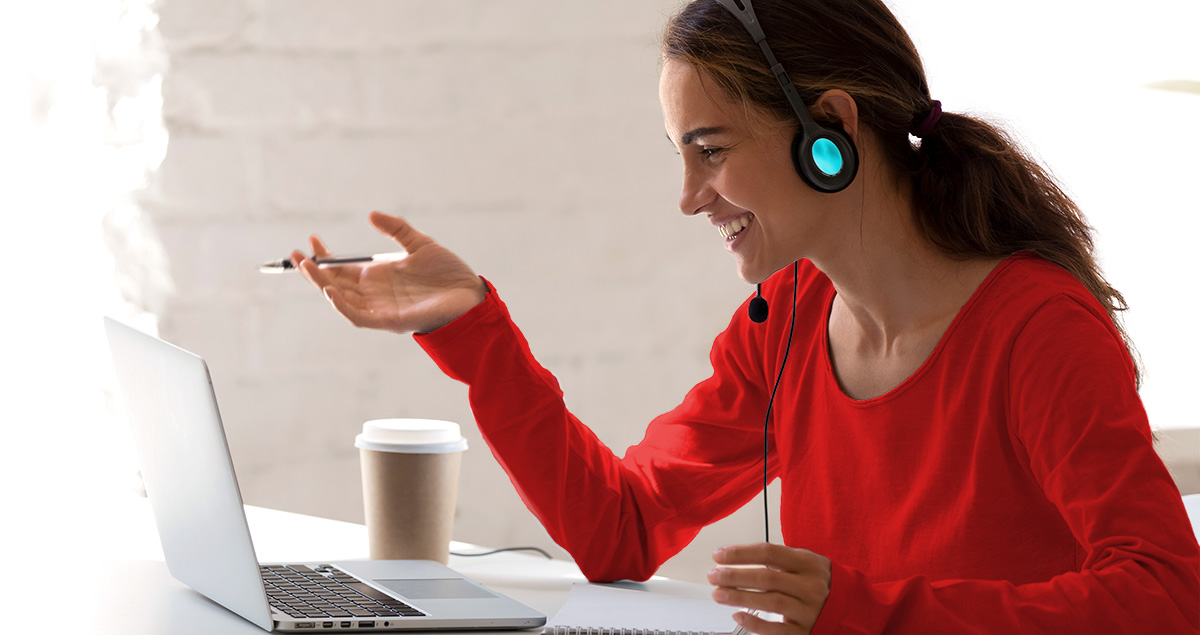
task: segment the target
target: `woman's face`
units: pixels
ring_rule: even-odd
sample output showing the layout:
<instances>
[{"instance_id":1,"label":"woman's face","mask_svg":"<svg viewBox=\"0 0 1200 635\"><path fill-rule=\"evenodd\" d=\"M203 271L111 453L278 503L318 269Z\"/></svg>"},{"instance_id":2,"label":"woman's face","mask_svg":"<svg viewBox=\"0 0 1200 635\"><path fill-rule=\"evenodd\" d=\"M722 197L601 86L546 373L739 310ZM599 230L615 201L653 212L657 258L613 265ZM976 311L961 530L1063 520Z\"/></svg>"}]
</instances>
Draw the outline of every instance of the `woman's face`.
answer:
<instances>
[{"instance_id":1,"label":"woman's face","mask_svg":"<svg viewBox=\"0 0 1200 635\"><path fill-rule=\"evenodd\" d=\"M761 112L752 118L743 106L731 102L710 79L702 77L691 64L675 60L666 60L660 80L660 96L667 133L683 158L684 172L680 209L686 215L705 214L738 264L739 277L750 283L758 283L800 257L812 257L812 250L828 243L828 210L818 194L805 185L793 168L790 155L796 125L778 121Z\"/></svg>"}]
</instances>

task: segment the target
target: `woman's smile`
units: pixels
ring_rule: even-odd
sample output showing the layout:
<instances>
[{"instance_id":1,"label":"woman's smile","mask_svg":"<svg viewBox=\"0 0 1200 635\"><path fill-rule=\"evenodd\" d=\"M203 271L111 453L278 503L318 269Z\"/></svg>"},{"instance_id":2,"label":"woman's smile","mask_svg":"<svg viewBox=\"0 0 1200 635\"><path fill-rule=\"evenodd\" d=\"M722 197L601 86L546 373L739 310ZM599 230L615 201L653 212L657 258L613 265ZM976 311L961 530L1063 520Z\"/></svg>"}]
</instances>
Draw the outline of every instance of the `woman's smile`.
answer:
<instances>
[{"instance_id":1,"label":"woman's smile","mask_svg":"<svg viewBox=\"0 0 1200 635\"><path fill-rule=\"evenodd\" d=\"M717 225L718 231L727 243L733 240L745 230L751 223L753 218L753 214L743 214L731 219L721 220L713 219L713 223Z\"/></svg>"},{"instance_id":2,"label":"woman's smile","mask_svg":"<svg viewBox=\"0 0 1200 635\"><path fill-rule=\"evenodd\" d=\"M732 217L712 218L711 222L717 227L718 232L724 240L724 245L727 251L734 253L738 251L748 234L748 230L756 225L756 220L754 215L750 213L745 213Z\"/></svg>"}]
</instances>

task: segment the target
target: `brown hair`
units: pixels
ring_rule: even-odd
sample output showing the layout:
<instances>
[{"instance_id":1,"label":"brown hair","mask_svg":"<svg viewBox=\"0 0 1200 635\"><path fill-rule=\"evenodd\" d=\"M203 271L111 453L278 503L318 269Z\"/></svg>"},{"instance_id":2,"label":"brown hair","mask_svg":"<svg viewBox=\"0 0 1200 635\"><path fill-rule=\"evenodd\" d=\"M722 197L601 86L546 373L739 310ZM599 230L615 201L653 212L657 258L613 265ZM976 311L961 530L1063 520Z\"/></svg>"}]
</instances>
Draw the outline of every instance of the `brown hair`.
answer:
<instances>
[{"instance_id":1,"label":"brown hair","mask_svg":"<svg viewBox=\"0 0 1200 635\"><path fill-rule=\"evenodd\" d=\"M843 89L855 99L861 124L873 131L889 163L913 182L915 224L931 243L952 258L999 257L1029 249L1064 268L1085 285L1107 311L1135 362L1135 380L1140 384L1141 373L1135 349L1116 312L1127 309L1123 296L1105 280L1095 260L1092 232L1078 208L1041 166L1021 151L1007 133L977 118L946 112L918 145L908 136L933 107L922 62L909 36L882 0L755 0L754 9L772 50L787 71L805 104L812 104L828 89ZM713 0L693 0L669 20L663 38L663 57L691 63L735 102L761 109L782 121L796 118L766 63L764 55L735 16Z\"/></svg>"}]
</instances>

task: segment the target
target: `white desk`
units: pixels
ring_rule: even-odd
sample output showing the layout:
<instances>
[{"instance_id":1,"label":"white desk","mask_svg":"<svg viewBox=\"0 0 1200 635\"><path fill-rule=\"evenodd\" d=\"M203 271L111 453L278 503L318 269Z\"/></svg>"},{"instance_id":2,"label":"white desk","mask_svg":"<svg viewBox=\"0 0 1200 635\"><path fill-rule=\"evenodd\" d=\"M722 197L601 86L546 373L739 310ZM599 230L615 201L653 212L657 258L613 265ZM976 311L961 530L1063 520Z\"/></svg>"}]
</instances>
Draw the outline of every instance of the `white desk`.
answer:
<instances>
[{"instance_id":1,"label":"white desk","mask_svg":"<svg viewBox=\"0 0 1200 635\"><path fill-rule=\"evenodd\" d=\"M47 526L46 540L61 546L49 558L39 549L4 553L7 561L28 572L2 585L6 593L16 592L17 602L3 604L5 616L0 623L3 633L76 633L124 635L155 634L260 635L264 632L170 577L164 561L147 501L131 498L119 502L92 518L77 518L78 542L63 546L63 535ZM365 526L248 506L248 518L260 561L346 560L367 557L367 542ZM551 617L565 601L570 585L585 580L574 563L511 552L475 558L451 557L450 567ZM692 597L707 597L710 590L707 586L656 578L644 586L660 591ZM451 550L467 552L478 548L455 542ZM24 539L37 542L33 535Z\"/></svg>"}]
</instances>

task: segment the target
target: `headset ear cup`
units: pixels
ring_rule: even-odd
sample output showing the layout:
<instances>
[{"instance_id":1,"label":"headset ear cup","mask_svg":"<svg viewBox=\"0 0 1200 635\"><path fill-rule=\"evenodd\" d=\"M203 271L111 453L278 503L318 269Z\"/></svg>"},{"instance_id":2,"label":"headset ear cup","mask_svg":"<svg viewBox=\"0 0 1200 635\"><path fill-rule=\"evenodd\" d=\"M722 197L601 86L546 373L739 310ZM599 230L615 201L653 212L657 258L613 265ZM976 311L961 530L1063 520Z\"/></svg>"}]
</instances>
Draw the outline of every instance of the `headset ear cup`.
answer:
<instances>
[{"instance_id":1,"label":"headset ear cup","mask_svg":"<svg viewBox=\"0 0 1200 635\"><path fill-rule=\"evenodd\" d=\"M810 182L810 173L811 169L806 166L807 161L805 157L806 150L805 145L806 138L802 129L794 135L791 147L791 152L794 168L803 181L808 185L815 188L814 184Z\"/></svg>"},{"instance_id":2,"label":"headset ear cup","mask_svg":"<svg viewBox=\"0 0 1200 635\"><path fill-rule=\"evenodd\" d=\"M825 193L833 193L843 190L851 184L856 176L858 165L858 156L856 148L851 140L841 129L817 125L807 129L802 128L793 138L792 149L793 164L798 174L812 188Z\"/></svg>"}]
</instances>

